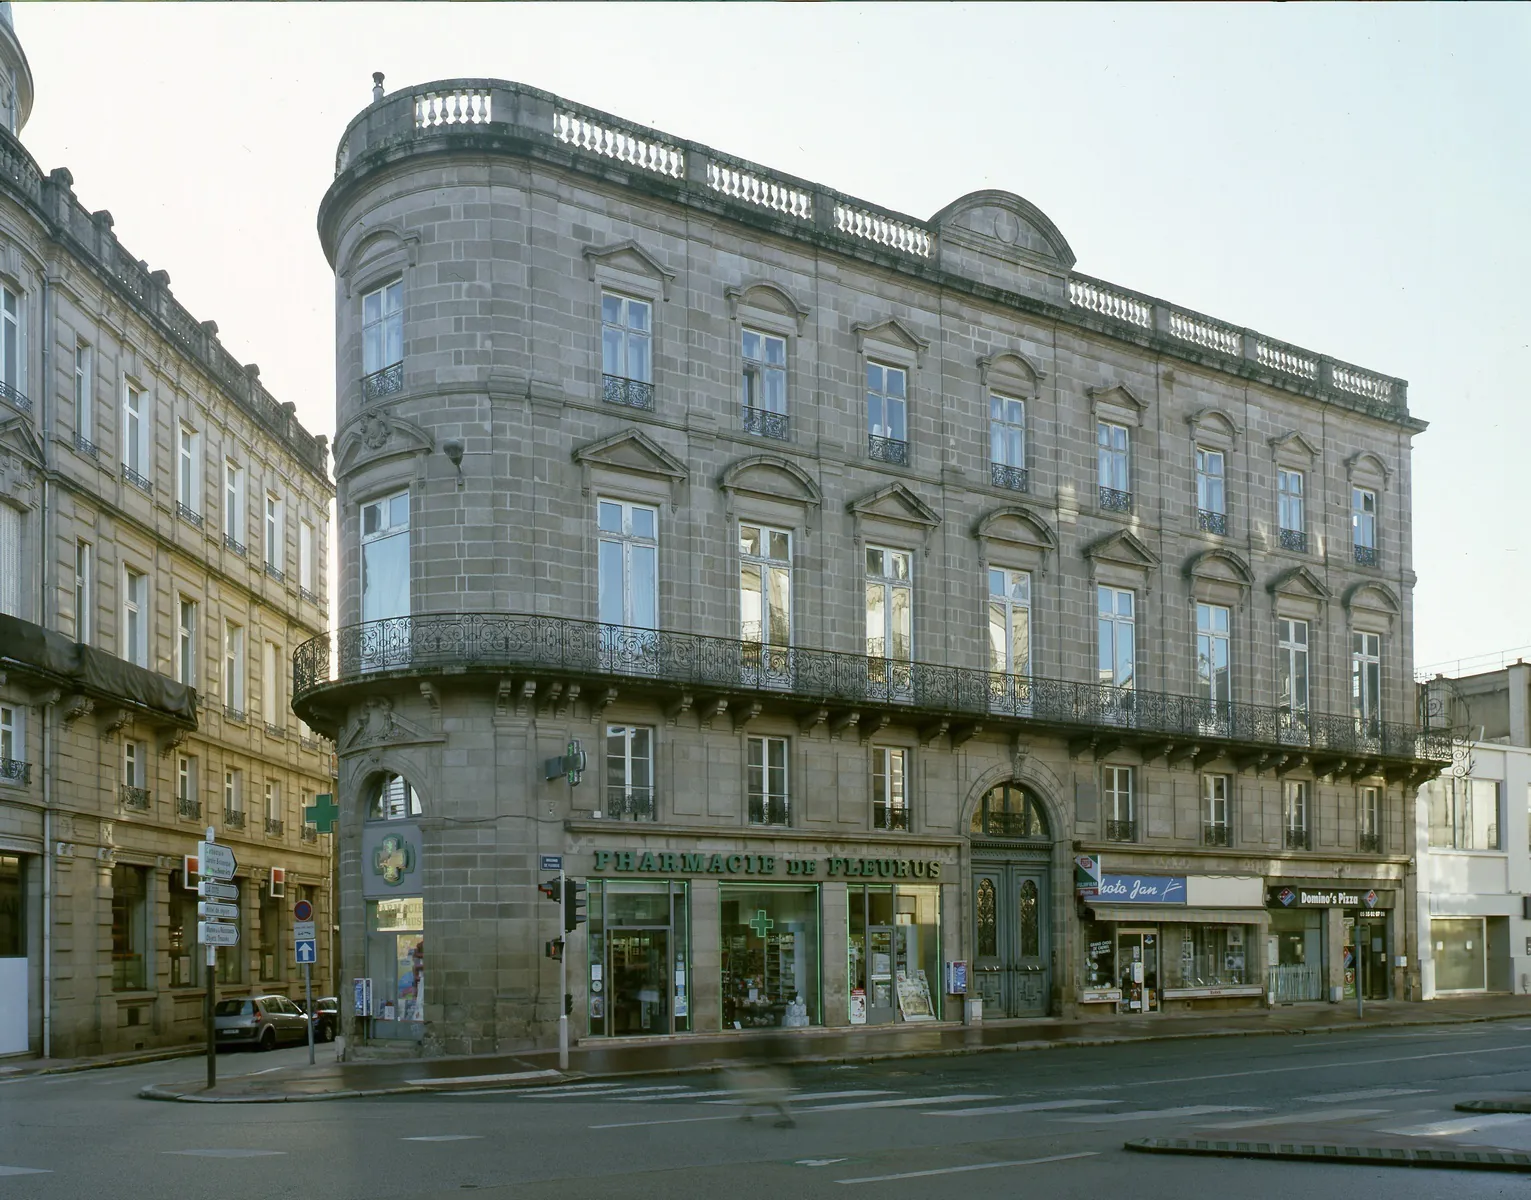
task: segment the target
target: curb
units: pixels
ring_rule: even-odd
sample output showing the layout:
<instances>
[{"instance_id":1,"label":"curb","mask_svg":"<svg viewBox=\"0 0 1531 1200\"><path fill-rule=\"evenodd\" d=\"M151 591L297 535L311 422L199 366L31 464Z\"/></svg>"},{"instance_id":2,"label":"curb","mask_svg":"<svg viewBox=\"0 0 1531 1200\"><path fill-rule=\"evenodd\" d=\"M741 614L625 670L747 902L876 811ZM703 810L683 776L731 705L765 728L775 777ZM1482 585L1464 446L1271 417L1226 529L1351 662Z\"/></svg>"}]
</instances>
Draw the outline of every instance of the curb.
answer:
<instances>
[{"instance_id":1,"label":"curb","mask_svg":"<svg viewBox=\"0 0 1531 1200\"><path fill-rule=\"evenodd\" d=\"M1473 1113L1489 1113L1520 1114L1531 1113L1531 1098L1505 1098L1501 1099L1471 1100L1457 1103L1454 1107L1458 1111Z\"/></svg>"},{"instance_id":2,"label":"curb","mask_svg":"<svg viewBox=\"0 0 1531 1200\"><path fill-rule=\"evenodd\" d=\"M1531 1174L1531 1152L1481 1148L1448 1149L1437 1146L1417 1148L1340 1145L1336 1143L1226 1140L1193 1138L1150 1138L1125 1141L1124 1149L1140 1153L1310 1161L1367 1166L1386 1166L1482 1170Z\"/></svg>"},{"instance_id":3,"label":"curb","mask_svg":"<svg viewBox=\"0 0 1531 1200\"><path fill-rule=\"evenodd\" d=\"M519 1072L520 1079L503 1075L458 1077L439 1081L420 1080L384 1088L348 1089L307 1094L274 1094L243 1096L210 1096L194 1091L177 1091L174 1086L148 1085L137 1093L139 1098L190 1103L264 1103L305 1102L515 1088L530 1088L573 1080L647 1078L719 1072L736 1065L733 1060L714 1060L683 1065L636 1070L589 1073L574 1071L566 1073ZM1281 1029L1217 1030L1047 1041L1018 1042L1005 1045L899 1050L848 1055L806 1055L780 1061L781 1066L848 1065L908 1059L968 1057L976 1054L1095 1048L1141 1043L1243 1037L1307 1036L1355 1032L1359 1029L1380 1029L1448 1024L1472 1024L1524 1018L1524 1013L1483 1015L1455 1020L1404 1019L1361 1026L1333 1026L1305 1029ZM1531 1111L1531 1101L1525 1109L1463 1109L1483 1112ZM1465 1104L1490 1104L1494 1101L1470 1101Z\"/></svg>"},{"instance_id":4,"label":"curb","mask_svg":"<svg viewBox=\"0 0 1531 1200\"><path fill-rule=\"evenodd\" d=\"M205 1046L198 1045L193 1047L184 1047L147 1052L130 1057L116 1058L109 1061L76 1063L34 1070L22 1069L0 1073L0 1079L11 1079L80 1073L90 1071L133 1066L181 1058L205 1055Z\"/></svg>"}]
</instances>

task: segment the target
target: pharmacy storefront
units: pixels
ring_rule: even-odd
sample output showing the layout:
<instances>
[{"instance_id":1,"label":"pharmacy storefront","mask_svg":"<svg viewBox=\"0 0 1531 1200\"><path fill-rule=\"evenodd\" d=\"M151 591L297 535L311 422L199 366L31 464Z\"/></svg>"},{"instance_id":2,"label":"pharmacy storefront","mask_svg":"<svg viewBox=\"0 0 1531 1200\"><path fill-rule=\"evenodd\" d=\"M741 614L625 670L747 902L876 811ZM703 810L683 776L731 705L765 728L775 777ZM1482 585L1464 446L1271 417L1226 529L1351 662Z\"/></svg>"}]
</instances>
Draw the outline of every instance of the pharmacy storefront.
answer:
<instances>
[{"instance_id":1,"label":"pharmacy storefront","mask_svg":"<svg viewBox=\"0 0 1531 1200\"><path fill-rule=\"evenodd\" d=\"M961 1018L960 999L945 996L943 952L955 953L958 939L942 925L955 914L958 862L956 845L890 847L786 844L766 850L764 839L658 850L591 836L564 858L570 874L588 880L585 944L570 941L574 1003L588 1037L617 1037L926 1022Z\"/></svg>"}]
</instances>

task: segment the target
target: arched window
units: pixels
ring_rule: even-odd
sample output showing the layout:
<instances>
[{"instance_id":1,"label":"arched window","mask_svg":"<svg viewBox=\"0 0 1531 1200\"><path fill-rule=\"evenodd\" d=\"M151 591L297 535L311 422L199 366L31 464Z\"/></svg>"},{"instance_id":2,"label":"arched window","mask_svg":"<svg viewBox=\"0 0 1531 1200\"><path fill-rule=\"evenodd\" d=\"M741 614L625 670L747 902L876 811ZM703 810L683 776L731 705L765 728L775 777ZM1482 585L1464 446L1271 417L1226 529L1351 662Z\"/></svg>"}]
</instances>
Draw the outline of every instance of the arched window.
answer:
<instances>
[{"instance_id":1,"label":"arched window","mask_svg":"<svg viewBox=\"0 0 1531 1200\"><path fill-rule=\"evenodd\" d=\"M1007 838L1047 839L1051 837L1043 807L1039 799L1029 790L1016 783L1010 782L998 785L987 792L973 814L971 829L972 833Z\"/></svg>"},{"instance_id":2,"label":"arched window","mask_svg":"<svg viewBox=\"0 0 1531 1200\"><path fill-rule=\"evenodd\" d=\"M401 820L421 816L421 807L417 792L402 776L387 772L378 781L373 791L368 813L368 820Z\"/></svg>"}]
</instances>

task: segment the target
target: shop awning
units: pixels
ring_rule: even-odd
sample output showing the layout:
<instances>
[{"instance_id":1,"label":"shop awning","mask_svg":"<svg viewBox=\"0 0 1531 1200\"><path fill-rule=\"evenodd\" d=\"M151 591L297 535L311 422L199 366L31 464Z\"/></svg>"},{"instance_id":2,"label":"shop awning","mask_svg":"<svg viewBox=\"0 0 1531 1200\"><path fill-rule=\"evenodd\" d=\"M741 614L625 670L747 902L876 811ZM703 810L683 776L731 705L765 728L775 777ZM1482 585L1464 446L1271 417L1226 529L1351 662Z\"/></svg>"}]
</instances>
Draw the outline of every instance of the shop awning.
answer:
<instances>
[{"instance_id":1,"label":"shop awning","mask_svg":"<svg viewBox=\"0 0 1531 1200\"><path fill-rule=\"evenodd\" d=\"M1127 924L1181 923L1200 924L1260 924L1266 921L1266 910L1262 908L1203 908L1178 905L1132 905L1090 904L1089 908L1097 919Z\"/></svg>"}]
</instances>

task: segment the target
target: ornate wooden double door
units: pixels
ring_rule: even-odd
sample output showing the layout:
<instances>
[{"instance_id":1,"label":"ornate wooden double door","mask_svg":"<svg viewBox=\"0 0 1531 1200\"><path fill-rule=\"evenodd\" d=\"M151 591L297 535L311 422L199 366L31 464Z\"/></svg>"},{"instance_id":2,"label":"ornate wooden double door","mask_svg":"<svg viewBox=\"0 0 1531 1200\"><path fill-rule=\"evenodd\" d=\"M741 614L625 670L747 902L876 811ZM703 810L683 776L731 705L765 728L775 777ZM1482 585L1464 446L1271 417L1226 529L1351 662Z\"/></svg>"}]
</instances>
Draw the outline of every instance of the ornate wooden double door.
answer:
<instances>
[{"instance_id":1,"label":"ornate wooden double door","mask_svg":"<svg viewBox=\"0 0 1531 1200\"><path fill-rule=\"evenodd\" d=\"M983 999L985 1018L1047 1016L1051 992L1049 869L1045 864L1030 862L975 862L973 869L974 959L973 965L974 985Z\"/></svg>"}]
</instances>

